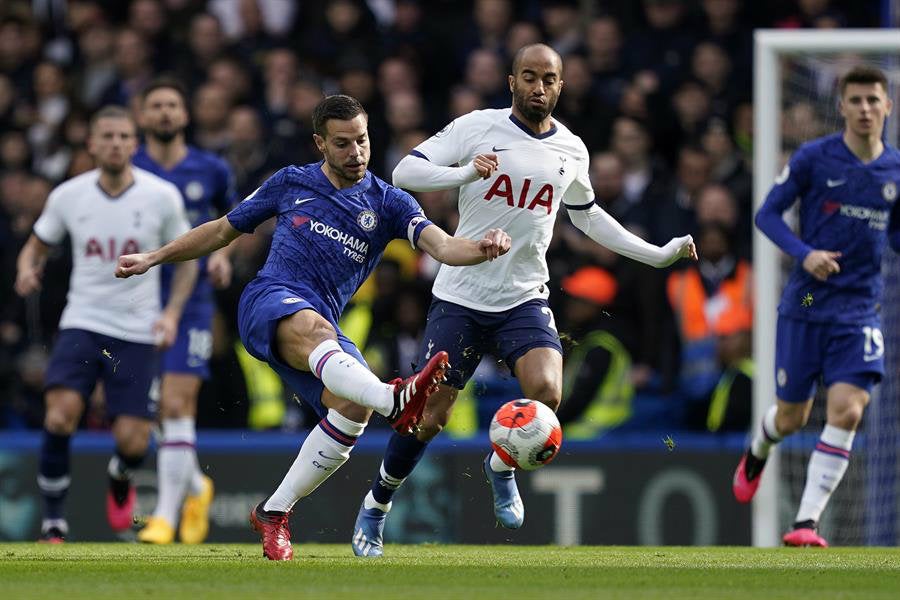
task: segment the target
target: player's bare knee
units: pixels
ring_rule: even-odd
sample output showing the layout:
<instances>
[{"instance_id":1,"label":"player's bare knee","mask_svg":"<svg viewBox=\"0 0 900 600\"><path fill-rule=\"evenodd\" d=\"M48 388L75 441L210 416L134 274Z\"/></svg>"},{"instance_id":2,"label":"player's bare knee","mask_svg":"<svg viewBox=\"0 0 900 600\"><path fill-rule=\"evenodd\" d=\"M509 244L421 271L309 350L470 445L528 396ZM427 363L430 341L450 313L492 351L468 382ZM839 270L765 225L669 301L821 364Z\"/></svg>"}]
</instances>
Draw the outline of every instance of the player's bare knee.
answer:
<instances>
[{"instance_id":1,"label":"player's bare knee","mask_svg":"<svg viewBox=\"0 0 900 600\"><path fill-rule=\"evenodd\" d=\"M558 409L561 402L561 391L555 383L549 381L541 383L536 392L533 392L533 396L528 398L540 402L550 407L555 413Z\"/></svg>"},{"instance_id":2,"label":"player's bare knee","mask_svg":"<svg viewBox=\"0 0 900 600\"><path fill-rule=\"evenodd\" d=\"M780 436L786 436L794 433L804 427L808 419L808 415L802 411L791 411L789 412L779 412L776 417L776 427Z\"/></svg>"},{"instance_id":3,"label":"player's bare knee","mask_svg":"<svg viewBox=\"0 0 900 600\"><path fill-rule=\"evenodd\" d=\"M58 407L48 407L44 420L44 428L50 433L57 435L72 435L77 429L79 419L79 415L74 415L70 412Z\"/></svg>"}]
</instances>

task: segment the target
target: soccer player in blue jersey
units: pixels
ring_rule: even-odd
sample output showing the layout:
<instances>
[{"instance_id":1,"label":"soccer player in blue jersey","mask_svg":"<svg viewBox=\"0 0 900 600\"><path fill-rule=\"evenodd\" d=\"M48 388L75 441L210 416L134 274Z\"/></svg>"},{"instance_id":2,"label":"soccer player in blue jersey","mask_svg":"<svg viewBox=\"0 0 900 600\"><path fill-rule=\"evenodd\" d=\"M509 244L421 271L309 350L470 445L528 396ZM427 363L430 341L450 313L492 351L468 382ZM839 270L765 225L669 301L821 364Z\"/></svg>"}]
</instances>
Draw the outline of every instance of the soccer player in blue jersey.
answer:
<instances>
[{"instance_id":1,"label":"soccer player in blue jersey","mask_svg":"<svg viewBox=\"0 0 900 600\"><path fill-rule=\"evenodd\" d=\"M195 448L197 399L203 380L209 378L209 361L212 349L212 318L215 309L212 286L227 287L231 277L231 265L227 247L200 261L200 269L208 275L199 277L182 315L175 344L163 355L160 412L162 435L157 459L158 487L157 505L147 524L138 534L139 542L163 544L173 542L180 510L179 538L184 543L201 543L208 533L208 513L213 495L213 481L200 470ZM188 145L184 137L189 118L185 91L179 82L171 79L158 79L142 90L140 123L145 135L145 144L139 148L134 160L135 165L175 184L181 193L190 223L194 227L225 214L236 202L231 171L225 162L217 156ZM161 272L163 301L168 296L173 271L173 265L164 265Z\"/></svg>"},{"instance_id":2,"label":"soccer player in blue jersey","mask_svg":"<svg viewBox=\"0 0 900 600\"><path fill-rule=\"evenodd\" d=\"M900 152L881 141L885 120L892 108L883 72L863 65L850 70L840 81L840 111L845 120L844 131L806 143L790 158L756 217L756 225L779 247L797 260L780 302L776 341L776 404L767 411L732 479L736 500L748 503L756 492L770 447L805 426L812 406L814 386L820 377L827 388L827 423L809 461L806 484L792 530L782 537L786 546L828 546L817 530L819 518L846 470L855 433L874 386L884 374L884 344L878 308L882 292L881 259L886 240L900 252L900 224L896 200L900 176ZM784 221L781 214L800 199L800 235L793 234Z\"/></svg>"},{"instance_id":3,"label":"soccer player in blue jersey","mask_svg":"<svg viewBox=\"0 0 900 600\"><path fill-rule=\"evenodd\" d=\"M451 237L427 219L412 196L378 179L366 170L370 155L366 113L356 99L339 94L322 100L313 113L314 139L325 161L281 169L227 215L199 226L155 252L120 256L116 274L119 278L144 273L154 265L187 260L214 252L273 216L277 220L267 263L241 295L238 323L242 341L252 355L267 362L323 418L305 440L297 457L278 489L251 512L251 524L262 536L264 555L272 560L289 560L293 557L287 518L297 500L310 494L348 459L354 444L363 431L372 411L383 414L398 432L408 434L421 422L425 402L441 380L448 366L446 352L436 352L422 370L409 378L385 384L369 371L357 347L341 333L337 321L348 300L373 270L389 240L403 238L445 264L469 265L495 259L509 250L510 237L500 229L489 229L480 240Z\"/></svg>"}]
</instances>

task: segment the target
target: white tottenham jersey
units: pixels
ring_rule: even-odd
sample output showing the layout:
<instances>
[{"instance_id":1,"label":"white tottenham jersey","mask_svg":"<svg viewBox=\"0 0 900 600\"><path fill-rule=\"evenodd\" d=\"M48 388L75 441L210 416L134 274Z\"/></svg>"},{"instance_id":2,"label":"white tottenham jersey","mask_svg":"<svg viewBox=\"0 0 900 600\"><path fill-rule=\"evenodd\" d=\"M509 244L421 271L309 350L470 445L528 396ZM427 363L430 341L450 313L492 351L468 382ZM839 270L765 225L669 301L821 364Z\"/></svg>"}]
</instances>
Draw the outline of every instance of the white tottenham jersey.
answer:
<instances>
[{"instance_id":1,"label":"white tottenham jersey","mask_svg":"<svg viewBox=\"0 0 900 600\"><path fill-rule=\"evenodd\" d=\"M412 153L438 165L468 164L478 154L495 153L500 165L491 178L462 185L459 191L459 223L455 236L480 240L489 228L503 228L511 237L511 248L508 254L493 261L471 266L441 266L432 293L438 298L477 310L497 312L509 309L529 300L549 296L547 283L549 276L545 255L552 237L557 212L562 200L568 206L577 207L592 204L594 197L589 178L589 155L582 140L557 121L549 132L539 135L535 134L513 116L510 108L475 111L458 118L416 148Z\"/></svg>"},{"instance_id":2,"label":"white tottenham jersey","mask_svg":"<svg viewBox=\"0 0 900 600\"><path fill-rule=\"evenodd\" d=\"M113 276L119 255L155 250L190 229L180 193L174 185L146 171L132 167L134 183L116 198L108 195L99 187L99 169L85 173L63 183L53 190L40 217L34 225L34 233L43 243L52 244L60 243L68 232L71 240L73 265L66 305L59 324L60 329L78 328L137 343L154 343L153 325L160 315L160 275L156 269L146 275L120 279Z\"/></svg>"}]
</instances>

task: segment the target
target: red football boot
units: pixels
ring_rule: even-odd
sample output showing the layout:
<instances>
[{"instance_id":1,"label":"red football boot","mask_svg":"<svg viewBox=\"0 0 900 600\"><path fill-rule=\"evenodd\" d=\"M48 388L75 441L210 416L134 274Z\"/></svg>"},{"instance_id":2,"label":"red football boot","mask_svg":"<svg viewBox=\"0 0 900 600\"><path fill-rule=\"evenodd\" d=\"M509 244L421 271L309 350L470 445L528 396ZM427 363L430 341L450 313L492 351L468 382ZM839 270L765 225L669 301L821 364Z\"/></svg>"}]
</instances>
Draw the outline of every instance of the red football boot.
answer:
<instances>
[{"instance_id":1,"label":"red football boot","mask_svg":"<svg viewBox=\"0 0 900 600\"><path fill-rule=\"evenodd\" d=\"M438 351L428 362L422 370L404 380L397 379L389 382L395 386L394 393L395 406L393 411L387 418L392 428L402 435L409 435L417 429L422 419L424 408L427 400L430 395L437 391L439 384L444 380L445 372L449 367L447 351Z\"/></svg>"},{"instance_id":2,"label":"red football boot","mask_svg":"<svg viewBox=\"0 0 900 600\"><path fill-rule=\"evenodd\" d=\"M783 536L783 542L786 546L799 547L816 547L827 548L829 543L817 533L816 526L810 522L800 524L795 524L795 528Z\"/></svg>"},{"instance_id":3,"label":"red football boot","mask_svg":"<svg viewBox=\"0 0 900 600\"><path fill-rule=\"evenodd\" d=\"M133 514L136 501L136 491L133 486L129 486L128 492L125 500L121 505L116 502L112 489L107 491L106 500L106 509L108 522L113 531L118 532L129 530L133 524Z\"/></svg>"},{"instance_id":4,"label":"red football boot","mask_svg":"<svg viewBox=\"0 0 900 600\"><path fill-rule=\"evenodd\" d=\"M290 513L263 510L265 500L251 510L249 520L252 528L260 534L263 547L263 555L270 560L286 561L293 559L293 549L290 541L289 518Z\"/></svg>"},{"instance_id":5,"label":"red football boot","mask_svg":"<svg viewBox=\"0 0 900 600\"><path fill-rule=\"evenodd\" d=\"M741 503L749 503L754 496L759 486L765 463L765 460L761 460L754 457L749 459L754 463L752 466L754 472L752 478L748 478L747 471L747 464L750 454L749 449L742 457L734 473L733 480L733 494L737 501Z\"/></svg>"}]
</instances>

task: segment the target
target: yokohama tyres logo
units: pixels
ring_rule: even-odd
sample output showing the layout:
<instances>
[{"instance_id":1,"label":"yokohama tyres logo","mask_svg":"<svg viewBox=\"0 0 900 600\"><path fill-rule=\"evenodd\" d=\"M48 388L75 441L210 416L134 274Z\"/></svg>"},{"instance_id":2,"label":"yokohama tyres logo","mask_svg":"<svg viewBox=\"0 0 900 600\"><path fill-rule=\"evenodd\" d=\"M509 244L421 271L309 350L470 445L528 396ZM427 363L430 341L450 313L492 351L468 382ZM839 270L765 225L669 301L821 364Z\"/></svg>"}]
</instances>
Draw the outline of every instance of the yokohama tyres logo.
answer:
<instances>
[{"instance_id":1,"label":"yokohama tyres logo","mask_svg":"<svg viewBox=\"0 0 900 600\"><path fill-rule=\"evenodd\" d=\"M355 237L344 232L334 227L319 221L310 220L310 231L339 242L343 245L343 254L352 260L360 263L364 262L368 251L368 242Z\"/></svg>"}]
</instances>

